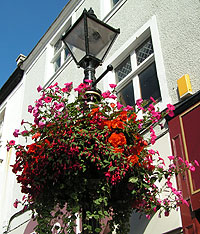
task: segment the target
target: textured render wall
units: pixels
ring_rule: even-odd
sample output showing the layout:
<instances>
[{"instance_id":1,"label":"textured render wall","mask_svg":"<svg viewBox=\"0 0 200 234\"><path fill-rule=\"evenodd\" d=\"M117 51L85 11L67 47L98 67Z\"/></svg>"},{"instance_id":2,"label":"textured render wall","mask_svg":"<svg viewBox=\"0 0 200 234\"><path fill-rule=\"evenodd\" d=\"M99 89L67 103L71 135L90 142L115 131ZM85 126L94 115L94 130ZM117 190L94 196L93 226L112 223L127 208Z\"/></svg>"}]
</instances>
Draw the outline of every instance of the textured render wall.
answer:
<instances>
[{"instance_id":1,"label":"textured render wall","mask_svg":"<svg viewBox=\"0 0 200 234\"><path fill-rule=\"evenodd\" d=\"M13 150L7 151L5 146L7 141L14 139L13 133L15 129L19 129L21 124L21 114L24 89L23 85L20 85L8 98L6 101L5 110L4 122L3 126L2 139L2 147L0 147L0 153L3 160L2 164L0 166L0 224L0 233L3 233L3 226L7 225L9 220L13 214L20 210L13 207L13 204L16 198L21 199L22 195L20 192L20 187L17 183L16 178L10 166L14 164L15 159L15 155ZM16 144L18 140L16 137Z\"/></svg>"},{"instance_id":2,"label":"textured render wall","mask_svg":"<svg viewBox=\"0 0 200 234\"><path fill-rule=\"evenodd\" d=\"M187 73L191 76L191 82L194 94L200 87L200 72L199 68L200 54L199 43L200 45L200 37L199 33L200 23L200 0L165 1L163 0L156 1L158 0L127 0L117 12L109 19L108 23L117 28L121 28L121 32L110 52L110 56L121 46L141 27L154 15L156 15L159 33L162 49L164 64L166 71L166 76L170 95L173 103L178 101L177 88L176 80L184 74Z\"/></svg>"},{"instance_id":3,"label":"textured render wall","mask_svg":"<svg viewBox=\"0 0 200 234\"><path fill-rule=\"evenodd\" d=\"M24 80L25 78L25 87L23 103L23 108L22 112L23 114L22 118L26 120L29 120L31 116L28 112L28 105L33 104L34 104L34 102L38 97L37 88L39 85L43 86L44 84L46 69L46 50L43 51L43 52L38 58L26 72L25 70Z\"/></svg>"},{"instance_id":4,"label":"textured render wall","mask_svg":"<svg viewBox=\"0 0 200 234\"><path fill-rule=\"evenodd\" d=\"M86 10L89 10L92 6L92 8L94 11L94 12L99 19L100 17L100 1L102 0L85 0L84 2L78 10L77 13L77 17L79 17L82 13L85 7ZM110 0L106 0L108 1Z\"/></svg>"}]
</instances>

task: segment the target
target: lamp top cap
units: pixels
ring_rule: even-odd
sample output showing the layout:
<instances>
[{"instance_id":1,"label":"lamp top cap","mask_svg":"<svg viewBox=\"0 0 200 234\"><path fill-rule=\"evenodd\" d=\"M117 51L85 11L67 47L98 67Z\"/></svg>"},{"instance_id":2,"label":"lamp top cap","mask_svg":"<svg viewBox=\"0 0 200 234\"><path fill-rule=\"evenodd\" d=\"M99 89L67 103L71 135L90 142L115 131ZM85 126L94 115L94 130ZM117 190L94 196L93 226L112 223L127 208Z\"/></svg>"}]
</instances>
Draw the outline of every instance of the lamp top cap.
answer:
<instances>
[{"instance_id":1,"label":"lamp top cap","mask_svg":"<svg viewBox=\"0 0 200 234\"><path fill-rule=\"evenodd\" d=\"M84 8L84 12L88 14L88 15L93 17L96 18L98 17L96 16L93 9L91 7L88 11L85 9Z\"/></svg>"}]
</instances>

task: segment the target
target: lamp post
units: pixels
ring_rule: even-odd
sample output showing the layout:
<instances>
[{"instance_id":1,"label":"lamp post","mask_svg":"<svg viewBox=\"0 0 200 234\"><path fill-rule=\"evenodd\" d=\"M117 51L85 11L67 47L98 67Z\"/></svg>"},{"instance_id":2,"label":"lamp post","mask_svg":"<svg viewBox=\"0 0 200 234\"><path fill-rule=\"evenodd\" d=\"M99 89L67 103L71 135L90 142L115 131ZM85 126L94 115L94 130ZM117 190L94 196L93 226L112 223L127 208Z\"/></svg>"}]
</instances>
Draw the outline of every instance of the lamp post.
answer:
<instances>
[{"instance_id":1,"label":"lamp post","mask_svg":"<svg viewBox=\"0 0 200 234\"><path fill-rule=\"evenodd\" d=\"M88 12L85 8L82 14L74 24L66 33L62 38L62 40L68 49L72 56L77 66L83 68L85 76L83 81L85 84L88 80L92 80L91 86L92 86L91 90L88 90L86 95L88 100L89 100L88 104L93 104L92 102L99 99L101 92L96 87L97 83L110 71L113 69L111 65L108 66L106 71L97 79L95 77L95 69L101 65L109 51L116 38L120 32L120 29L115 29L109 25L98 19L94 13L91 7ZM92 231L95 232L95 228L100 227L100 223L93 218L88 221L86 219L86 210L93 209L92 207L88 208L87 203L82 209L82 224L92 224ZM85 233L84 228L81 233ZM93 191L91 194L95 192Z\"/></svg>"},{"instance_id":2,"label":"lamp post","mask_svg":"<svg viewBox=\"0 0 200 234\"><path fill-rule=\"evenodd\" d=\"M66 46L71 54L77 66L83 68L85 76L83 82L86 82L86 80L92 80L92 89L90 90L94 95L98 96L100 92L96 87L96 84L104 77L102 76L96 80L95 75L95 69L100 65L101 65L109 51L116 38L120 32L120 29L115 29L109 25L98 19L94 13L91 7L88 12L85 8L82 14L74 24L66 33L62 38L63 41ZM109 65L104 75L113 68Z\"/></svg>"}]
</instances>

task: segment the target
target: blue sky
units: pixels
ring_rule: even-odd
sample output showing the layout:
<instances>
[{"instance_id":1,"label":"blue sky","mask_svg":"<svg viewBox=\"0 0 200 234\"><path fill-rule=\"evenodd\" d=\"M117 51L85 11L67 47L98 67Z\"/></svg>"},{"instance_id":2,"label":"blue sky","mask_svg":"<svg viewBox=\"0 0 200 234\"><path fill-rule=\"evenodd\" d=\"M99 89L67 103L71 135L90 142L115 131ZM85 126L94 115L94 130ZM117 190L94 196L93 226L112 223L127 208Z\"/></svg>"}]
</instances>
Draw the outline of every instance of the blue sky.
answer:
<instances>
[{"instance_id":1,"label":"blue sky","mask_svg":"<svg viewBox=\"0 0 200 234\"><path fill-rule=\"evenodd\" d=\"M36 44L40 39L67 3L70 0L9 0L5 0L0 2L0 89L6 81L14 71L17 67L16 63L16 59L20 53L21 54L28 55Z\"/></svg>"}]
</instances>

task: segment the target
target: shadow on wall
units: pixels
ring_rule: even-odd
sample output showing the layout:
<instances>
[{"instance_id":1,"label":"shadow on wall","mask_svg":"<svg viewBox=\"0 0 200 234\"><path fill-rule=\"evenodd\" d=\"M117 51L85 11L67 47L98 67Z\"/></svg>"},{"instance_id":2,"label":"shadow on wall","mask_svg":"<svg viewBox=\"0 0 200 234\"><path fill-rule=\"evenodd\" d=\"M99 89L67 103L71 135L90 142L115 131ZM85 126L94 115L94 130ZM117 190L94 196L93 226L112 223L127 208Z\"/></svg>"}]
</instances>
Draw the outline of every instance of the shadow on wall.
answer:
<instances>
[{"instance_id":1,"label":"shadow on wall","mask_svg":"<svg viewBox=\"0 0 200 234\"><path fill-rule=\"evenodd\" d=\"M140 214L136 213L134 213L131 215L130 222L131 225L129 234L143 234L145 230L151 219L147 219L145 215L142 215L140 218Z\"/></svg>"}]
</instances>

